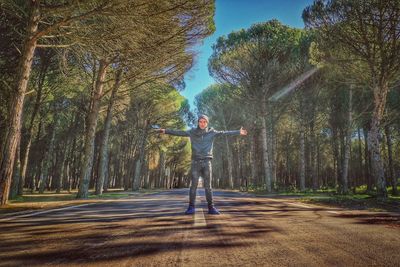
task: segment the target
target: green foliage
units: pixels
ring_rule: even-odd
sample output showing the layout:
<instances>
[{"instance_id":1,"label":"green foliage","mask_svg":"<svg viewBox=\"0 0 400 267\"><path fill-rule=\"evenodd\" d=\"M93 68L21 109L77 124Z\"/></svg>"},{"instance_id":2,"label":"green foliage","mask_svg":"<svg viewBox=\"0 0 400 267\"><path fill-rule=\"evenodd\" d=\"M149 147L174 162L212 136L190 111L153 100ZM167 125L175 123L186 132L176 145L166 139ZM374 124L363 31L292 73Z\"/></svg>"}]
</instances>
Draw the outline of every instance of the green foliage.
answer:
<instances>
[{"instance_id":1,"label":"green foliage","mask_svg":"<svg viewBox=\"0 0 400 267\"><path fill-rule=\"evenodd\" d=\"M260 97L261 95L270 96L284 84L288 82L295 74L300 62L296 60L296 55L303 51L299 46L300 42L306 42L301 30L288 27L275 20L267 22L255 24L248 29L230 33L227 37L220 37L217 42L213 47L213 53L209 60L209 70L211 75L219 81L246 88L248 97Z\"/></svg>"},{"instance_id":2,"label":"green foliage","mask_svg":"<svg viewBox=\"0 0 400 267\"><path fill-rule=\"evenodd\" d=\"M370 14L379 14L379 10L388 16L398 14L398 2L392 1L367 1L368 4L357 1L316 1L303 12L308 30L292 29L275 21L255 24L248 29L243 29L219 38L213 47L213 53L209 60L209 73L220 83L206 89L196 97L196 105L199 112L211 115L213 126L223 127L222 120L231 117L238 117L240 121L252 121L251 129L257 136L259 127L258 121L265 119L271 135L276 134L276 152L272 152L279 172L277 179L278 188L292 188L297 191L301 155L299 151L299 130L304 130L306 186L309 187L313 176L318 176L319 187L335 191L341 173L347 131L350 131L351 144L350 169L350 179L358 185L366 181L365 171L370 172L371 165L365 158L366 138L361 130L361 148L355 138L357 127L368 131L373 109L373 91L364 89L377 87L372 78L388 78L389 85L395 85L388 94L388 106L384 120L392 127L397 124L398 102L398 78L381 75L384 70L398 72L383 66L384 62L391 64L393 57L389 53L396 53L394 49L398 44L397 40L388 41L398 29L393 27L399 16L380 25L378 21L384 17L375 17ZM260 111L264 104L262 100L277 91L311 66L315 65L320 69L317 74L302 83L294 94L275 105L271 103L266 103L265 118ZM254 166L260 169L260 150L258 147ZM391 128L393 141L398 145L398 131ZM382 34L388 38L384 40L375 34L383 24ZM253 182L246 187L252 190L263 186ZM387 149L383 143L382 154L387 165ZM350 104L349 91L350 87L354 95ZM375 53L375 57L371 59L366 58L368 48L370 56ZM394 164L398 173L398 156ZM349 106L353 118L349 122ZM370 72L379 69L373 76ZM254 141L256 146L261 143Z\"/></svg>"},{"instance_id":3,"label":"green foliage","mask_svg":"<svg viewBox=\"0 0 400 267\"><path fill-rule=\"evenodd\" d=\"M373 98L371 87L375 86L374 79L386 78L391 89L388 94L388 103L384 119L391 129L395 153L399 145L399 44L398 38L399 0L375 1L332 0L328 1L316 1L302 14L308 29L294 29L274 20L263 22L218 38L208 65L210 73L219 83L207 88L195 97L196 112L210 115L210 126L219 130L238 129L241 125L249 130L251 138L229 139L237 188L259 191L266 189L257 177L264 175L260 127L262 119L266 121L269 152L274 162L277 190L287 195L333 199L340 201L367 199L366 187L359 187L367 181L368 163L364 156L365 136L361 135L361 154L355 135L355 128L368 129L372 114ZM196 125L196 117L187 101L178 90L183 88L183 76L193 64L194 48L202 39L215 31L214 16L215 8L214 1L139 1L130 6L125 6L131 1L91 1L68 1L60 7L57 1L46 1L42 4L53 8L43 9L39 30L98 8L98 13L68 23L40 36L34 58L26 97L22 124L24 133L29 129L40 85L43 89L39 101L39 112L33 123L33 152L29 159L28 180L40 173L53 122L58 118L56 130L56 151L49 157L55 172L60 169L64 154L70 180L76 180L82 153L87 116L91 108L99 58L107 60L108 66L103 95L99 97L102 105L95 142L94 178L97 174L97 155L116 73L122 71L121 85L115 100L109 147L109 176L116 184L123 178L132 179L134 162L143 154L151 176L158 177L160 153L165 153L167 167L179 174L187 175L190 165L190 144L186 138L170 138L156 133L149 125L157 124L164 128L184 129ZM5 129L14 80L29 11L27 1L13 0L0 3L0 58L0 128ZM352 127L353 131L350 174L356 194L344 197L335 194L347 127ZM296 92L276 103L265 101L313 65L319 67L320 71L301 85ZM298 186L300 163L300 130L304 131L306 175L307 187L311 187L312 175L318 175L320 190L299 192ZM223 187L227 163L226 147L216 141L215 173ZM349 125L347 116L349 80L354 85L353 112L355 124ZM394 167L397 174L400 164L398 154L394 153ZM387 162L387 148L382 137L382 155ZM144 152L139 152L139 142L146 135ZM25 133L22 138L22 151L26 148L27 138ZM373 15L382 11L392 19ZM254 166L256 178L247 180ZM4 131L0 131L0 146L4 143ZM115 197L112 192L104 197Z\"/></svg>"},{"instance_id":4,"label":"green foliage","mask_svg":"<svg viewBox=\"0 0 400 267\"><path fill-rule=\"evenodd\" d=\"M344 74L350 75L353 79L358 79L372 88L378 84L378 77L385 78L390 80L395 79L400 67L394 62L398 62L400 56L397 52L400 48L400 39L399 30L397 26L400 21L400 3L396 0L387 0L383 1L371 0L364 1L358 0L340 0L324 1L318 0L312 5L306 8L303 13L303 19L307 27L316 29L318 38L318 48L320 57L315 59L322 64L329 63L328 66L335 66L342 70Z\"/></svg>"},{"instance_id":5,"label":"green foliage","mask_svg":"<svg viewBox=\"0 0 400 267\"><path fill-rule=\"evenodd\" d=\"M97 159L100 147L108 147L104 129L106 113L113 117L110 141L111 155L123 154L125 158L121 161L108 162L108 167L114 171L114 179L121 180L122 175L131 179L132 161L141 158L143 163L146 155L160 150L176 149L182 156L182 162L186 163L188 155L185 142L167 143L150 131L151 123L180 128L185 127L185 122L193 119L188 103L176 90L182 83L184 75L193 65L194 47L215 30L214 18L215 2L210 0L180 1L133 1L127 0L105 1L65 1L61 4L57 1L25 1L13 0L0 2L1 38L7 42L1 43L0 62L1 79L0 84L0 127L6 128L9 110L23 121L11 120L13 130L20 122L23 128L21 143L21 160L28 159L25 185L36 187L35 174L42 172L41 185L51 180L51 187L59 177L68 177L63 187L76 187L78 179L86 184L86 178L77 176L93 166L96 180L98 173ZM20 71L16 63L25 56L25 50L21 49L25 41L25 46L36 50L31 64L25 64L24 74L29 80L28 90L23 86L14 91L13 85L22 83L14 79ZM23 117L22 110L9 109L8 104L16 91L22 94L15 94L20 98L27 91ZM38 27L29 27L31 14L39 15ZM6 132L2 131L0 135L0 151L9 140L5 140ZM51 132L55 133L55 147L51 149L49 140ZM39 151L52 151L53 155L40 155ZM108 152L102 149L101 155L103 160ZM15 154L11 146L6 153ZM104 76L98 75L104 65ZM105 145L100 146L102 137L105 141ZM18 136L14 134L8 139ZM26 36L28 32L33 36Z\"/></svg>"}]
</instances>

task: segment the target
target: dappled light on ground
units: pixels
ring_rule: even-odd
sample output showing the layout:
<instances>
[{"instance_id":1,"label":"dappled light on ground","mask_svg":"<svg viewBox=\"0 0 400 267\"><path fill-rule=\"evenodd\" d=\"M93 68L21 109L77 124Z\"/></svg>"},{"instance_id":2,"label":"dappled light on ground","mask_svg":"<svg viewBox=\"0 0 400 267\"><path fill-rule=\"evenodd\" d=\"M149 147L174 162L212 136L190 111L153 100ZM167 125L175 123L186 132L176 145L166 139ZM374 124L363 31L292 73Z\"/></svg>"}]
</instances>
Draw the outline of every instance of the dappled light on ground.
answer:
<instances>
[{"instance_id":1,"label":"dappled light on ground","mask_svg":"<svg viewBox=\"0 0 400 267\"><path fill-rule=\"evenodd\" d=\"M252 266L268 262L270 266L298 263L311 266L339 264L348 262L355 266L361 266L366 260L363 255L372 248L389 252L396 249L390 241L385 245L375 238L379 235L393 239L400 234L397 230L387 225L398 225L399 216L369 213L363 215L348 211L293 203L290 199L257 198L247 194L225 191L216 191L216 205L223 213L217 216L208 214L203 191L199 190L200 200L197 206L197 212L204 212L205 224L196 224L196 216L184 215L187 199L187 190L173 190L162 193L95 204L13 219L2 221L1 245L0 254L1 266L83 265L92 266L128 265L133 266L164 265L179 266L201 266L206 258L212 258L211 265L247 265ZM358 255L354 259L353 252ZM375 229L370 226L383 228Z\"/></svg>"}]
</instances>

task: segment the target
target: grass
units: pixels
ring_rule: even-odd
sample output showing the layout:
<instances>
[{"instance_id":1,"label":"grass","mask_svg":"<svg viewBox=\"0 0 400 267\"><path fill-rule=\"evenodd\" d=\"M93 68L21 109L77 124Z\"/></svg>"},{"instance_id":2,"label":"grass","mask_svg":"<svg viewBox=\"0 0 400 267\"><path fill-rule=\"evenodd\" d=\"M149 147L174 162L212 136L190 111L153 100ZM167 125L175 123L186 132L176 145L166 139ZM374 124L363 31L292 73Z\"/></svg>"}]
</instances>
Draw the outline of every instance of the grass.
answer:
<instances>
[{"instance_id":1,"label":"grass","mask_svg":"<svg viewBox=\"0 0 400 267\"><path fill-rule=\"evenodd\" d=\"M387 199L383 200L379 198L377 198L375 194L369 194L364 191L366 190L357 190L356 188L355 193L345 195L333 193L321 193L317 195L306 195L300 198L299 201L304 202L319 204L325 204L329 205L338 206L350 209L365 209L375 211L400 211L400 197L398 196L389 195Z\"/></svg>"},{"instance_id":2,"label":"grass","mask_svg":"<svg viewBox=\"0 0 400 267\"><path fill-rule=\"evenodd\" d=\"M299 201L306 203L323 204L333 206L337 206L349 209L369 210L374 211L389 211L400 212L400 199L397 197L390 197L384 201L378 199L372 196L364 194L355 194L353 195L335 195L319 197L304 197L299 199Z\"/></svg>"},{"instance_id":3,"label":"grass","mask_svg":"<svg viewBox=\"0 0 400 267\"><path fill-rule=\"evenodd\" d=\"M308 190L304 192L301 192L297 190L279 191L274 193L266 193L266 191L262 189L254 189L250 191L258 195L292 197L301 202L334 206L338 206L350 209L365 209L375 211L400 211L400 196L392 196L392 187L388 187L389 196L386 200L382 200L376 197L375 192L367 192L367 186L361 186L354 189L353 192L346 195L338 194L334 188L329 188L321 189L316 191ZM400 185L398 188L400 192Z\"/></svg>"},{"instance_id":4,"label":"grass","mask_svg":"<svg viewBox=\"0 0 400 267\"><path fill-rule=\"evenodd\" d=\"M159 190L141 190L137 192L125 191L118 189L111 189L110 191L106 192L101 195L95 195L93 191L90 191L87 199L76 199L77 192L76 190L71 192L63 191L60 193L50 192L46 192L42 194L26 192L23 196L20 196L8 202L10 203L0 208L0 215L10 213L26 211L41 209L47 209L67 206L76 205L87 203L94 203L112 199L120 199L127 198L134 195L140 195L154 193L161 191Z\"/></svg>"},{"instance_id":5,"label":"grass","mask_svg":"<svg viewBox=\"0 0 400 267\"><path fill-rule=\"evenodd\" d=\"M76 200L77 191L75 190L70 192L64 191L60 193L50 192L46 192L42 194L36 193L26 193L22 196L18 196L18 197L10 201L10 203L17 203L38 202L42 202L65 201L69 201ZM137 192L124 191L120 189L114 189L107 192L105 192L101 195L94 194L94 191L89 191L88 200L105 199L114 199L125 198L135 194L143 194L154 193L158 191L152 190L141 190Z\"/></svg>"},{"instance_id":6,"label":"grass","mask_svg":"<svg viewBox=\"0 0 400 267\"><path fill-rule=\"evenodd\" d=\"M74 200L76 197L76 193L72 193L64 192L58 194L51 192L46 192L42 194L37 193L29 194L25 194L22 196L18 196L14 199L9 201L10 204L15 203L39 202L46 202L61 201L65 201Z\"/></svg>"}]
</instances>

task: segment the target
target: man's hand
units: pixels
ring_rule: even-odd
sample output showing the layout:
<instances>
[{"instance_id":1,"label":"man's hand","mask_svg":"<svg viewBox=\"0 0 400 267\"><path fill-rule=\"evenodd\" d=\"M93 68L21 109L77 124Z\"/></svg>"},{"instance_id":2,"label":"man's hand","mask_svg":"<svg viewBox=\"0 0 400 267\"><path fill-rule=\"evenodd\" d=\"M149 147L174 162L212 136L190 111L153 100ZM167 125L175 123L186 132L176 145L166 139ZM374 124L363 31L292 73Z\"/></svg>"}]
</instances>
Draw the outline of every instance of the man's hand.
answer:
<instances>
[{"instance_id":1,"label":"man's hand","mask_svg":"<svg viewBox=\"0 0 400 267\"><path fill-rule=\"evenodd\" d=\"M158 132L162 134L165 134L165 129L161 128L162 129L158 129Z\"/></svg>"},{"instance_id":2,"label":"man's hand","mask_svg":"<svg viewBox=\"0 0 400 267\"><path fill-rule=\"evenodd\" d=\"M240 129L240 135L247 135L247 130L242 127Z\"/></svg>"}]
</instances>

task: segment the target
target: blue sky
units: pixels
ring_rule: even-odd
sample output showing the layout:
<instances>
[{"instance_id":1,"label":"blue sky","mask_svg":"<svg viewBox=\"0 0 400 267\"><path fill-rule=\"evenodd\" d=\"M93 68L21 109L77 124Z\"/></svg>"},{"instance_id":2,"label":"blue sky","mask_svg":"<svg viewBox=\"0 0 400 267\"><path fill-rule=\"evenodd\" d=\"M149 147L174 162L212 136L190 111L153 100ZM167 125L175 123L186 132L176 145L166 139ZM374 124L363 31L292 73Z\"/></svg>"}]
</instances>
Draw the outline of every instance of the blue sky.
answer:
<instances>
[{"instance_id":1,"label":"blue sky","mask_svg":"<svg viewBox=\"0 0 400 267\"><path fill-rule=\"evenodd\" d=\"M303 28L304 24L301 17L302 12L305 7L312 4L313 0L216 0L215 22L216 30L213 35L204 40L203 44L197 48L198 54L195 65L185 76L186 89L180 93L185 97L188 98L192 109L194 108L193 102L196 95L215 82L209 74L207 65L208 59L212 53L212 46L220 36L229 34L230 32L248 28L253 24L259 22L264 22L273 19L277 19L284 24L294 27Z\"/></svg>"}]
</instances>

